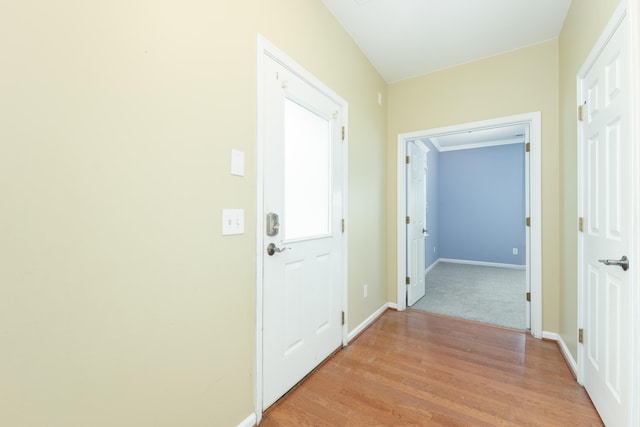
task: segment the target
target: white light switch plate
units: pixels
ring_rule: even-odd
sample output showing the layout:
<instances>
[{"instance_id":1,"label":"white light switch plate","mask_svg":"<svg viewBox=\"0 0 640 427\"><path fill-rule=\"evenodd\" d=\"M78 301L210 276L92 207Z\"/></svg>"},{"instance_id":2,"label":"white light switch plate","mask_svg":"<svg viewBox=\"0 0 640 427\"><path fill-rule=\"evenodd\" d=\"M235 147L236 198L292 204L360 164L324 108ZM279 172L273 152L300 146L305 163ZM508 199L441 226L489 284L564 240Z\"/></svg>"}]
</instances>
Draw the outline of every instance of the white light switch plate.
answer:
<instances>
[{"instance_id":1,"label":"white light switch plate","mask_svg":"<svg viewBox=\"0 0 640 427\"><path fill-rule=\"evenodd\" d=\"M223 209L222 214L222 234L227 235L244 234L244 209Z\"/></svg>"},{"instance_id":2,"label":"white light switch plate","mask_svg":"<svg viewBox=\"0 0 640 427\"><path fill-rule=\"evenodd\" d=\"M245 172L245 156L244 152L236 150L232 150L231 153L231 171L230 171L232 175L240 176L244 176Z\"/></svg>"}]
</instances>

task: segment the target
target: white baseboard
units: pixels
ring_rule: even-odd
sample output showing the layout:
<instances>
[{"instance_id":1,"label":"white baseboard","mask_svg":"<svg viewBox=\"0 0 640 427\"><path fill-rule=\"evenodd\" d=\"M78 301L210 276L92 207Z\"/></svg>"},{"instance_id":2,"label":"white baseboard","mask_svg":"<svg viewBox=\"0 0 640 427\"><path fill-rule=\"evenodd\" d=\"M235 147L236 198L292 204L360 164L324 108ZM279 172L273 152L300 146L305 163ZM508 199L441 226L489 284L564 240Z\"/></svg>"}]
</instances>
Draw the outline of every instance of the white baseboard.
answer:
<instances>
[{"instance_id":1,"label":"white baseboard","mask_svg":"<svg viewBox=\"0 0 640 427\"><path fill-rule=\"evenodd\" d=\"M238 425L237 427L252 427L256 425L256 415L254 414L252 414L249 416L239 424Z\"/></svg>"},{"instance_id":2,"label":"white baseboard","mask_svg":"<svg viewBox=\"0 0 640 427\"><path fill-rule=\"evenodd\" d=\"M397 309L397 305L392 303L386 303L359 325L351 331L348 335L348 342L349 342L369 326L389 308L393 308L394 305Z\"/></svg>"},{"instance_id":3,"label":"white baseboard","mask_svg":"<svg viewBox=\"0 0 640 427\"><path fill-rule=\"evenodd\" d=\"M559 345L567 363L575 378L578 378L577 365L576 361L575 360L571 354L566 344L563 340L561 336L558 341Z\"/></svg>"},{"instance_id":4,"label":"white baseboard","mask_svg":"<svg viewBox=\"0 0 640 427\"><path fill-rule=\"evenodd\" d=\"M501 263L497 263L477 261L465 260L440 258L437 262L455 263L460 264L476 265L483 266L504 268L521 269L526 269L526 265L521 265Z\"/></svg>"},{"instance_id":5,"label":"white baseboard","mask_svg":"<svg viewBox=\"0 0 640 427\"><path fill-rule=\"evenodd\" d=\"M436 261L432 263L429 267L425 269L425 275L431 271L434 267L440 263L440 259L437 259Z\"/></svg>"},{"instance_id":6,"label":"white baseboard","mask_svg":"<svg viewBox=\"0 0 640 427\"><path fill-rule=\"evenodd\" d=\"M560 335L556 333L553 332L543 331L542 336L543 340L544 339L555 341L559 341L560 339Z\"/></svg>"},{"instance_id":7,"label":"white baseboard","mask_svg":"<svg viewBox=\"0 0 640 427\"><path fill-rule=\"evenodd\" d=\"M575 360L571 354L566 344L562 338L559 334L545 331L543 331L543 339L553 340L557 342L570 370L572 371L574 377L577 378L577 364Z\"/></svg>"}]
</instances>

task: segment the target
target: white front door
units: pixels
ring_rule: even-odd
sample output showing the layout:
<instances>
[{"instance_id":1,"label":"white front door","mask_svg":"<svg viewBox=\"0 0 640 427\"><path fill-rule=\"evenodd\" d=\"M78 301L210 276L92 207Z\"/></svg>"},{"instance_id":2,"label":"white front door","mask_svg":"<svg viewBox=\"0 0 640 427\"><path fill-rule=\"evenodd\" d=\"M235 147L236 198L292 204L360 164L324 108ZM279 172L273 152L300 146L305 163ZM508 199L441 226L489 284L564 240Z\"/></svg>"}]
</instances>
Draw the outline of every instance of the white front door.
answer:
<instances>
[{"instance_id":1,"label":"white front door","mask_svg":"<svg viewBox=\"0 0 640 427\"><path fill-rule=\"evenodd\" d=\"M581 102L584 108L580 146L581 188L581 215L583 219L581 275L583 345L581 349L583 383L605 424L611 426L630 426L631 342L631 307L630 272L615 263L630 254L632 229L631 204L631 152L629 106L628 18L624 18L581 81ZM630 268L637 268L638 264L632 259Z\"/></svg>"},{"instance_id":2,"label":"white front door","mask_svg":"<svg viewBox=\"0 0 640 427\"><path fill-rule=\"evenodd\" d=\"M407 158L409 162L407 166L407 215L408 219L407 224L407 306L411 306L425 295L425 248L426 222L426 164L427 148L420 142L412 142L407 144Z\"/></svg>"},{"instance_id":3,"label":"white front door","mask_svg":"<svg viewBox=\"0 0 640 427\"><path fill-rule=\"evenodd\" d=\"M263 287L263 409L271 405L342 344L342 188L342 107L323 93L268 56L264 60L264 118L263 122L264 142L263 166L264 186Z\"/></svg>"}]
</instances>

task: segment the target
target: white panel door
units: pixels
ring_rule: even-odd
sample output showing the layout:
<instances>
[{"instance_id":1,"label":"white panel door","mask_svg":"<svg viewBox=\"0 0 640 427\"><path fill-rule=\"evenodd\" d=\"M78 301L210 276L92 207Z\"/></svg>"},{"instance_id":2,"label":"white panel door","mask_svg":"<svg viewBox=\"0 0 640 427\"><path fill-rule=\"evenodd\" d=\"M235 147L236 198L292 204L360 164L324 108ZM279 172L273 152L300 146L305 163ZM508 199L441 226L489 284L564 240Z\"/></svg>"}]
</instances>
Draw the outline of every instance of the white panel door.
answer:
<instances>
[{"instance_id":1,"label":"white panel door","mask_svg":"<svg viewBox=\"0 0 640 427\"><path fill-rule=\"evenodd\" d=\"M605 424L611 426L630 426L630 352L631 348L630 273L618 265L606 265L600 260L619 260L630 253L631 243L631 151L629 113L628 36L628 18L625 18L608 42L581 83L581 92L585 101L581 146L582 193L583 239L582 277L583 313L583 383Z\"/></svg>"},{"instance_id":2,"label":"white panel door","mask_svg":"<svg viewBox=\"0 0 640 427\"><path fill-rule=\"evenodd\" d=\"M269 57L264 58L264 189L265 233L263 244L263 408L267 408L342 344L342 228L342 152L341 147L342 111L340 105Z\"/></svg>"},{"instance_id":3,"label":"white panel door","mask_svg":"<svg viewBox=\"0 0 640 427\"><path fill-rule=\"evenodd\" d=\"M407 144L407 152L410 160L407 166L407 215L410 219L407 225L407 275L409 282L407 289L407 306L411 306L425 295L425 260L426 208L426 160L427 152L426 147L419 143L413 142Z\"/></svg>"}]
</instances>

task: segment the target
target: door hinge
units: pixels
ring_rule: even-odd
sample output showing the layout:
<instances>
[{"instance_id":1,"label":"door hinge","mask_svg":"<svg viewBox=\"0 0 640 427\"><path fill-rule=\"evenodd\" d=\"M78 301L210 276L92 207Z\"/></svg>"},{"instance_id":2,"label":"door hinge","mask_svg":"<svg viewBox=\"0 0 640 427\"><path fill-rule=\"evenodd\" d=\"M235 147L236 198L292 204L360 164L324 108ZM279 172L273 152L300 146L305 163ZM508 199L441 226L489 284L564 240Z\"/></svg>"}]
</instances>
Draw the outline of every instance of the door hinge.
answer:
<instances>
[{"instance_id":1,"label":"door hinge","mask_svg":"<svg viewBox=\"0 0 640 427\"><path fill-rule=\"evenodd\" d=\"M584 230L584 219L583 217L579 217L578 222L578 228L579 232L583 232Z\"/></svg>"},{"instance_id":2,"label":"door hinge","mask_svg":"<svg viewBox=\"0 0 640 427\"><path fill-rule=\"evenodd\" d=\"M527 217L525 221L526 226L529 227L531 226L531 218L529 217Z\"/></svg>"},{"instance_id":3,"label":"door hinge","mask_svg":"<svg viewBox=\"0 0 640 427\"><path fill-rule=\"evenodd\" d=\"M580 121L584 121L584 108L586 105L586 100L583 105L578 106L578 120Z\"/></svg>"},{"instance_id":4,"label":"door hinge","mask_svg":"<svg viewBox=\"0 0 640 427\"><path fill-rule=\"evenodd\" d=\"M407 216L405 222L407 223L405 224L410 224L411 222L410 216Z\"/></svg>"},{"instance_id":5,"label":"door hinge","mask_svg":"<svg viewBox=\"0 0 640 427\"><path fill-rule=\"evenodd\" d=\"M528 142L527 144L526 142L525 149L525 150L527 153L530 152L531 147L530 146L530 142Z\"/></svg>"},{"instance_id":6,"label":"door hinge","mask_svg":"<svg viewBox=\"0 0 640 427\"><path fill-rule=\"evenodd\" d=\"M343 218L341 221L341 230L343 234L345 231L345 221Z\"/></svg>"},{"instance_id":7,"label":"door hinge","mask_svg":"<svg viewBox=\"0 0 640 427\"><path fill-rule=\"evenodd\" d=\"M531 292L527 292L526 295L526 300L527 302L531 302Z\"/></svg>"},{"instance_id":8,"label":"door hinge","mask_svg":"<svg viewBox=\"0 0 640 427\"><path fill-rule=\"evenodd\" d=\"M341 324L344 325L345 323L345 313L343 310L341 313Z\"/></svg>"},{"instance_id":9,"label":"door hinge","mask_svg":"<svg viewBox=\"0 0 640 427\"><path fill-rule=\"evenodd\" d=\"M405 161L406 164L410 164L411 160L411 157L410 156L406 156Z\"/></svg>"},{"instance_id":10,"label":"door hinge","mask_svg":"<svg viewBox=\"0 0 640 427\"><path fill-rule=\"evenodd\" d=\"M410 283L410 277L408 276L406 276L405 282L406 280L406 285L410 285L411 281Z\"/></svg>"},{"instance_id":11,"label":"door hinge","mask_svg":"<svg viewBox=\"0 0 640 427\"><path fill-rule=\"evenodd\" d=\"M345 139L345 128L346 127L342 126L342 132L341 130L342 141L346 140Z\"/></svg>"},{"instance_id":12,"label":"door hinge","mask_svg":"<svg viewBox=\"0 0 640 427\"><path fill-rule=\"evenodd\" d=\"M580 328L578 331L578 342L582 344L584 340L584 333L583 328Z\"/></svg>"}]
</instances>

